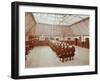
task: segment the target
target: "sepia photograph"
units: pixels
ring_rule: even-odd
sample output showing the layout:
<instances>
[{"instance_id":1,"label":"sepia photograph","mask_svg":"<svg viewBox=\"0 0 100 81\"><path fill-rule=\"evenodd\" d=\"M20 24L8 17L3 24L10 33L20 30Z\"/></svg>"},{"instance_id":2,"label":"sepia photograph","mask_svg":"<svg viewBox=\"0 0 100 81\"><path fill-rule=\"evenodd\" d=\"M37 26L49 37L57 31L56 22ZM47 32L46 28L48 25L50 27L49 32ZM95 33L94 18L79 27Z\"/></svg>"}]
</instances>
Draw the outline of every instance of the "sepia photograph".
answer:
<instances>
[{"instance_id":1,"label":"sepia photograph","mask_svg":"<svg viewBox=\"0 0 100 81\"><path fill-rule=\"evenodd\" d=\"M30 12L25 12L25 68L31 68L48 67L60 67L67 66L78 66L89 65L89 58L90 54L89 50L90 46L89 33L89 19L90 19L89 15L75 14L68 14L50 13L42 13L36 12L38 13Z\"/></svg>"}]
</instances>

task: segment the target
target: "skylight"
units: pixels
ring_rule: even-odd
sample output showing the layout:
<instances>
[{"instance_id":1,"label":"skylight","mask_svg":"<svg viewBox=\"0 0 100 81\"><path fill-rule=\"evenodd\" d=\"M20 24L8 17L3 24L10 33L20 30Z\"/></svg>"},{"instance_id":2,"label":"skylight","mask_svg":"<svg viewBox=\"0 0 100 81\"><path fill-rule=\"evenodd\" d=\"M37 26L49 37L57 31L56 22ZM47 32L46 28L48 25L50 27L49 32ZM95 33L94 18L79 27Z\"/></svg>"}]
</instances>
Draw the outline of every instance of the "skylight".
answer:
<instances>
[{"instance_id":1,"label":"skylight","mask_svg":"<svg viewBox=\"0 0 100 81\"><path fill-rule=\"evenodd\" d=\"M43 13L33 13L33 15L35 19L36 23L40 24L38 23L44 24L57 25L67 25L68 26L78 22L89 17L88 15L84 15L72 14L57 14Z\"/></svg>"}]
</instances>

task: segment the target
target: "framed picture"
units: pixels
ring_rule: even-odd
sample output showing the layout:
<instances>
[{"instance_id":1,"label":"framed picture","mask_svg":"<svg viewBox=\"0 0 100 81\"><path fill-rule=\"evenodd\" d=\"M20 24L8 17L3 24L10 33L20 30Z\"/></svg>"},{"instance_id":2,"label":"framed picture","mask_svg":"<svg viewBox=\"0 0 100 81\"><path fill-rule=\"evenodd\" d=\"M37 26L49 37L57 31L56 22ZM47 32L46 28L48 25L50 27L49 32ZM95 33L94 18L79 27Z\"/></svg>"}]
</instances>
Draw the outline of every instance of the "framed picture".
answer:
<instances>
[{"instance_id":1,"label":"framed picture","mask_svg":"<svg viewBox=\"0 0 100 81\"><path fill-rule=\"evenodd\" d=\"M35 78L50 77L65 76L93 74L97 74L97 7L95 6L89 6L73 5L55 4L41 3L21 2L12 2L12 53L11 61L12 62L11 67L11 77L15 79Z\"/></svg>"}]
</instances>

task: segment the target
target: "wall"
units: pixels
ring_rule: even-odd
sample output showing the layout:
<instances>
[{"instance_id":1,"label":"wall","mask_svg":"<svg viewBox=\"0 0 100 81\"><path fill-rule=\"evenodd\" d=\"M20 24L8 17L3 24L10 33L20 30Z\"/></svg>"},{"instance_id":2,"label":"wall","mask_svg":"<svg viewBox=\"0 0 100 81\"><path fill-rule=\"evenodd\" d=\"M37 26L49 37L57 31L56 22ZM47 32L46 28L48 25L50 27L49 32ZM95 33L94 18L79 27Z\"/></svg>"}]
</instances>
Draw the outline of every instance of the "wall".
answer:
<instances>
[{"instance_id":1,"label":"wall","mask_svg":"<svg viewBox=\"0 0 100 81\"><path fill-rule=\"evenodd\" d=\"M62 38L63 34L65 36L69 36L73 35L73 33L70 27L62 26L64 25L56 25L42 24L37 24L36 27L36 35L42 35L55 36L61 36Z\"/></svg>"},{"instance_id":2,"label":"wall","mask_svg":"<svg viewBox=\"0 0 100 81\"><path fill-rule=\"evenodd\" d=\"M11 5L10 5L12 1L15 1L13 0L1 0L0 3L0 39L1 37L0 42L0 81L14 81L14 80L10 78L10 70L11 66L10 68L11 62ZM61 77L45 78L33 79L19 80L22 81L99 81L100 79L100 69L99 70L99 74L97 75L90 75L74 76ZM67 4L82 5L94 6L98 6L99 8L98 14L100 14L100 4L100 0L20 0L23 1L30 1L37 2L52 3ZM98 61L100 62L100 50L99 51L98 59L99 57ZM100 30L100 23L98 23L98 30ZM98 45L99 49L100 47L100 42L99 41ZM98 17L98 21L100 21L100 15ZM100 63L99 63L98 67L99 66L98 68L100 68ZM99 40L100 41L100 37L99 35L98 42ZM100 35L100 32L97 33Z\"/></svg>"},{"instance_id":3,"label":"wall","mask_svg":"<svg viewBox=\"0 0 100 81\"><path fill-rule=\"evenodd\" d=\"M63 37L69 37L83 35L87 35L88 37L89 33L89 18L83 20L77 23L71 25L70 27L65 25L57 25L43 24L42 23L38 24L38 22L36 25L36 21L34 24L34 21L32 17L32 14L31 16L29 12L29 16L26 16L26 21L28 20L30 22L26 22L26 32L26 36L29 35L29 33L35 35L42 36L40 35L44 36L42 35L47 36L52 36L50 37L55 36L53 37L57 36L60 37L58 36ZM27 33L28 30L28 34ZM33 34L32 32L33 30Z\"/></svg>"},{"instance_id":4,"label":"wall","mask_svg":"<svg viewBox=\"0 0 100 81\"><path fill-rule=\"evenodd\" d=\"M36 22L31 12L26 12L25 15L25 37L27 41L29 39L27 38L31 35L34 35L36 30L36 25L35 27L36 23Z\"/></svg>"},{"instance_id":5,"label":"wall","mask_svg":"<svg viewBox=\"0 0 100 81\"><path fill-rule=\"evenodd\" d=\"M36 22L34 26L34 22L32 18L31 22L29 19L33 17L32 16L28 16L29 20L28 18L29 22L28 26L26 22L26 27L27 25L26 29L29 30L28 33L28 34L27 36L27 31L26 34L26 39L27 37L28 36L29 36L31 34L38 36L47 37L51 38L51 37L55 38L56 37L63 37L61 38L65 37L64 38L72 37L81 36L79 35L84 36L89 36L89 21L90 23L89 18L84 19L78 22L71 25L72 26L60 25L52 25L48 24L38 23L36 25ZM32 22L32 26L31 24ZM33 34L32 32L33 30ZM27 19L27 16L26 17Z\"/></svg>"},{"instance_id":6,"label":"wall","mask_svg":"<svg viewBox=\"0 0 100 81\"><path fill-rule=\"evenodd\" d=\"M82 22L72 25L71 28L73 31L74 35L81 35L79 34L84 35L89 35L89 26L90 28L89 23L90 22L89 19L85 19L87 20L83 20Z\"/></svg>"}]
</instances>

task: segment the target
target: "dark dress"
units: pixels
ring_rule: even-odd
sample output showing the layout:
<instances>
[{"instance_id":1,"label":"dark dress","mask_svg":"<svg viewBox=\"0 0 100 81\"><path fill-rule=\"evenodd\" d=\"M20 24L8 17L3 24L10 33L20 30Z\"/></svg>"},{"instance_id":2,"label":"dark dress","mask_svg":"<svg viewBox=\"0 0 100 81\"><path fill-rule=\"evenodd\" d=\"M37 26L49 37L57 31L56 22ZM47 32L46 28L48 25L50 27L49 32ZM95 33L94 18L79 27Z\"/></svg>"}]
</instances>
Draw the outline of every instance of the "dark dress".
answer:
<instances>
[{"instance_id":1,"label":"dark dress","mask_svg":"<svg viewBox=\"0 0 100 81\"><path fill-rule=\"evenodd\" d=\"M73 58L75 54L75 47L73 45L70 49L70 60L71 60L75 59Z\"/></svg>"},{"instance_id":2,"label":"dark dress","mask_svg":"<svg viewBox=\"0 0 100 81\"><path fill-rule=\"evenodd\" d=\"M72 57L73 56L75 55L75 47L73 45L71 49L72 53Z\"/></svg>"}]
</instances>

